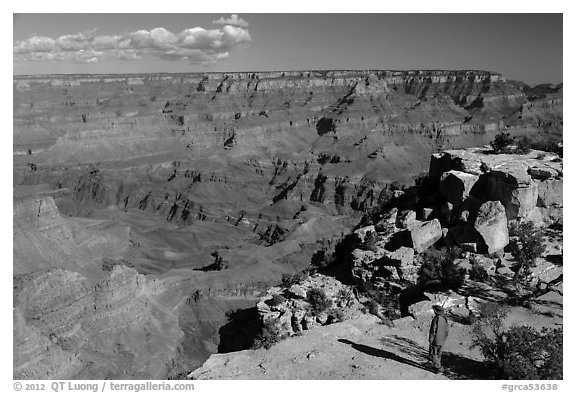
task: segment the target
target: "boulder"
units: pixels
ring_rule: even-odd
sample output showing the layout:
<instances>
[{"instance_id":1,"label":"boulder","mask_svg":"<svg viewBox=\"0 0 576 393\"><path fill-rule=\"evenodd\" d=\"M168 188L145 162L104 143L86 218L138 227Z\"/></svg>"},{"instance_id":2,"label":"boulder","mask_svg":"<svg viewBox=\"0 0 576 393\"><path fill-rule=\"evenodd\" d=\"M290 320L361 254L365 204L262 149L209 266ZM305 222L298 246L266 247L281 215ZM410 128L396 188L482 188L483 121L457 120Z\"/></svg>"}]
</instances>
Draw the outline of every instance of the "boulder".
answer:
<instances>
[{"instance_id":1,"label":"boulder","mask_svg":"<svg viewBox=\"0 0 576 393\"><path fill-rule=\"evenodd\" d=\"M532 180L524 168L524 172L517 170L513 172L494 171L489 173L486 178L485 187L483 194L488 200L497 200L501 202L505 208L508 219L511 220L518 218L523 218L528 214L536 207L538 199L538 186L536 182Z\"/></svg>"},{"instance_id":2,"label":"boulder","mask_svg":"<svg viewBox=\"0 0 576 393\"><path fill-rule=\"evenodd\" d=\"M429 300L425 300L409 305L408 308L408 313L417 319L423 316L432 316L434 313L432 309L433 303Z\"/></svg>"},{"instance_id":3,"label":"boulder","mask_svg":"<svg viewBox=\"0 0 576 393\"><path fill-rule=\"evenodd\" d=\"M374 225L369 225L371 226L362 227L353 232L358 235L358 236L362 242L364 241L367 233L372 232L376 232Z\"/></svg>"},{"instance_id":4,"label":"boulder","mask_svg":"<svg viewBox=\"0 0 576 393\"><path fill-rule=\"evenodd\" d=\"M444 239L448 236L449 230L448 228L442 228L442 238L444 238Z\"/></svg>"},{"instance_id":5,"label":"boulder","mask_svg":"<svg viewBox=\"0 0 576 393\"><path fill-rule=\"evenodd\" d=\"M413 264L414 253L414 249L412 248L402 246L398 249L392 252L389 252L380 260L384 265L391 266L401 267Z\"/></svg>"},{"instance_id":6,"label":"boulder","mask_svg":"<svg viewBox=\"0 0 576 393\"><path fill-rule=\"evenodd\" d=\"M550 291L540 296L535 299L540 302L551 303L555 303L561 305L563 304L563 295L557 292L553 291Z\"/></svg>"},{"instance_id":7,"label":"boulder","mask_svg":"<svg viewBox=\"0 0 576 393\"><path fill-rule=\"evenodd\" d=\"M530 269L531 273L530 276L534 282L540 281L548 283L553 281L559 278L563 273L563 267L550 262L542 258L537 258L536 261L535 266Z\"/></svg>"},{"instance_id":8,"label":"boulder","mask_svg":"<svg viewBox=\"0 0 576 393\"><path fill-rule=\"evenodd\" d=\"M487 252L491 254L504 249L504 248L509 242L509 237L507 223L506 210L500 201L488 201L481 205L474 223L474 228L480 235L487 248Z\"/></svg>"},{"instance_id":9,"label":"boulder","mask_svg":"<svg viewBox=\"0 0 576 393\"><path fill-rule=\"evenodd\" d=\"M434 211L434 209L430 208L423 208L422 211L422 219L425 221L430 219Z\"/></svg>"},{"instance_id":10,"label":"boulder","mask_svg":"<svg viewBox=\"0 0 576 393\"><path fill-rule=\"evenodd\" d=\"M388 232L389 228L394 227L397 219L398 209L394 207L385 213L380 220L376 223L374 227L377 232Z\"/></svg>"},{"instance_id":11,"label":"boulder","mask_svg":"<svg viewBox=\"0 0 576 393\"><path fill-rule=\"evenodd\" d=\"M444 173L441 177L439 188L439 192L444 196L446 200L456 206L460 205L464 199L468 196L472 188L479 178L478 175L468 173L455 170L451 170Z\"/></svg>"},{"instance_id":12,"label":"boulder","mask_svg":"<svg viewBox=\"0 0 576 393\"><path fill-rule=\"evenodd\" d=\"M377 273L379 277L381 277L386 280L399 280L400 278L397 268L393 266L387 266L385 265L378 268L378 272Z\"/></svg>"},{"instance_id":13,"label":"boulder","mask_svg":"<svg viewBox=\"0 0 576 393\"><path fill-rule=\"evenodd\" d=\"M563 206L563 180L547 180L538 183L538 207L548 207Z\"/></svg>"},{"instance_id":14,"label":"boulder","mask_svg":"<svg viewBox=\"0 0 576 393\"><path fill-rule=\"evenodd\" d=\"M286 292L286 293L289 297L302 299L306 298L307 292L302 286L295 284L288 288Z\"/></svg>"},{"instance_id":15,"label":"boulder","mask_svg":"<svg viewBox=\"0 0 576 393\"><path fill-rule=\"evenodd\" d=\"M467 299L467 307L473 315L479 316L480 314L480 306L483 304L488 302L488 301L478 297L470 296Z\"/></svg>"},{"instance_id":16,"label":"boulder","mask_svg":"<svg viewBox=\"0 0 576 393\"><path fill-rule=\"evenodd\" d=\"M409 210L404 210L406 211L401 211L397 216L396 225L398 228L407 229L413 226L417 220L416 219L417 216L415 211Z\"/></svg>"},{"instance_id":17,"label":"boulder","mask_svg":"<svg viewBox=\"0 0 576 393\"><path fill-rule=\"evenodd\" d=\"M462 243L459 245L462 250L465 251L476 253L477 251L477 244L475 243Z\"/></svg>"},{"instance_id":18,"label":"boulder","mask_svg":"<svg viewBox=\"0 0 576 393\"><path fill-rule=\"evenodd\" d=\"M506 276L510 276L510 277L514 276L514 273L509 267L505 266L501 266L496 269L496 273L500 275Z\"/></svg>"},{"instance_id":19,"label":"boulder","mask_svg":"<svg viewBox=\"0 0 576 393\"><path fill-rule=\"evenodd\" d=\"M412 246L417 253L421 253L442 238L442 230L439 219L435 219L430 221L424 222L419 222L415 225L409 230Z\"/></svg>"},{"instance_id":20,"label":"boulder","mask_svg":"<svg viewBox=\"0 0 576 393\"><path fill-rule=\"evenodd\" d=\"M555 178L559 174L557 170L548 166L541 165L539 166L535 166L528 168L528 172L532 179L538 180L542 181L551 178Z\"/></svg>"},{"instance_id":21,"label":"boulder","mask_svg":"<svg viewBox=\"0 0 576 393\"><path fill-rule=\"evenodd\" d=\"M557 292L561 294L563 294L563 282L560 282L552 286L552 289Z\"/></svg>"},{"instance_id":22,"label":"boulder","mask_svg":"<svg viewBox=\"0 0 576 393\"><path fill-rule=\"evenodd\" d=\"M454 206L453 204L449 202L445 202L440 208L440 217L443 223L451 224L452 220L452 216L454 212Z\"/></svg>"},{"instance_id":23,"label":"boulder","mask_svg":"<svg viewBox=\"0 0 576 393\"><path fill-rule=\"evenodd\" d=\"M466 305L466 298L451 291L443 293L424 293L430 300L421 301L408 306L408 312L416 319L427 316L431 317L434 313L431 306L438 304L442 305L445 311L447 312L451 309L457 307L461 307Z\"/></svg>"},{"instance_id":24,"label":"boulder","mask_svg":"<svg viewBox=\"0 0 576 393\"><path fill-rule=\"evenodd\" d=\"M446 309L448 309L466 304L466 299L464 296L452 291L446 291L448 292L432 293L425 292L425 294L430 300L434 304L440 304Z\"/></svg>"}]
</instances>

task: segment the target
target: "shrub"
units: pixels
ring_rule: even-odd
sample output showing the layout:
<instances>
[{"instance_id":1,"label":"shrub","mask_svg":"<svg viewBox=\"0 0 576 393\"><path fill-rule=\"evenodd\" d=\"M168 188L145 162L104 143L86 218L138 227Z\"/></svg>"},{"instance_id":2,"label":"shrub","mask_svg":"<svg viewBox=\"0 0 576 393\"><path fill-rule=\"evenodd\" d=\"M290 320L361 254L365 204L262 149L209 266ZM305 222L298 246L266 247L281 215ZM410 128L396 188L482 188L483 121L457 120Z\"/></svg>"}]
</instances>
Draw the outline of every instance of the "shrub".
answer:
<instances>
[{"instance_id":1,"label":"shrub","mask_svg":"<svg viewBox=\"0 0 576 393\"><path fill-rule=\"evenodd\" d=\"M225 315L228 321L231 321L237 318L244 310L240 308L236 308L238 309L231 309L225 312Z\"/></svg>"},{"instance_id":2,"label":"shrub","mask_svg":"<svg viewBox=\"0 0 576 393\"><path fill-rule=\"evenodd\" d=\"M281 285L282 287L287 288L292 287L290 286L300 284L304 281L310 276L310 273L308 269L303 269L305 270L300 271L295 274L282 274Z\"/></svg>"},{"instance_id":3,"label":"shrub","mask_svg":"<svg viewBox=\"0 0 576 393\"><path fill-rule=\"evenodd\" d=\"M352 303L354 299L354 295L353 290L341 289L336 296L338 300L338 302L337 300L338 306L345 307L349 307L351 303Z\"/></svg>"},{"instance_id":4,"label":"shrub","mask_svg":"<svg viewBox=\"0 0 576 393\"><path fill-rule=\"evenodd\" d=\"M307 300L310 304L313 315L317 315L327 310L332 306L332 302L330 298L328 298L323 290L319 288L312 288L307 291Z\"/></svg>"},{"instance_id":5,"label":"shrub","mask_svg":"<svg viewBox=\"0 0 576 393\"><path fill-rule=\"evenodd\" d=\"M440 250L430 249L421 254L422 262L418 275L418 284L426 288L439 290L460 288L463 284L465 279L466 270L455 265L455 260L459 257L461 250L457 247L449 249L444 247Z\"/></svg>"},{"instance_id":6,"label":"shrub","mask_svg":"<svg viewBox=\"0 0 576 393\"><path fill-rule=\"evenodd\" d=\"M327 267L332 261L330 257L331 256L326 255L326 252L323 250L317 250L313 255L311 259L311 266L315 267L319 269L323 269Z\"/></svg>"},{"instance_id":7,"label":"shrub","mask_svg":"<svg viewBox=\"0 0 576 393\"><path fill-rule=\"evenodd\" d=\"M489 276L487 271L484 266L478 263L473 263L471 268L469 271L469 277L472 279L480 281L484 281L488 280Z\"/></svg>"},{"instance_id":8,"label":"shrub","mask_svg":"<svg viewBox=\"0 0 576 393\"><path fill-rule=\"evenodd\" d=\"M280 335L279 318L272 318L265 321L260 332L257 335L254 340L253 349L257 349L262 348L269 349L275 344L284 339L284 335Z\"/></svg>"},{"instance_id":9,"label":"shrub","mask_svg":"<svg viewBox=\"0 0 576 393\"><path fill-rule=\"evenodd\" d=\"M517 282L522 279L527 277L530 273L530 268L535 266L536 259L541 256L545 249L542 230L536 228L532 222L526 222L511 226L510 230L512 237L516 239L512 241L511 248L512 248L511 253L519 264L519 267L514 277L514 282Z\"/></svg>"},{"instance_id":10,"label":"shrub","mask_svg":"<svg viewBox=\"0 0 576 393\"><path fill-rule=\"evenodd\" d=\"M514 151L515 154L526 154L530 152L532 144L531 140L527 137L525 136L521 136L516 142L516 148Z\"/></svg>"},{"instance_id":11,"label":"shrub","mask_svg":"<svg viewBox=\"0 0 576 393\"><path fill-rule=\"evenodd\" d=\"M496 135L494 140L490 143L490 145L495 153L498 154L508 152L510 146L513 142L514 141L512 137L511 137L509 133L501 133Z\"/></svg>"},{"instance_id":12,"label":"shrub","mask_svg":"<svg viewBox=\"0 0 576 393\"><path fill-rule=\"evenodd\" d=\"M288 300L283 296L278 294L274 294L271 299L270 299L264 302L271 307L275 307L285 303Z\"/></svg>"},{"instance_id":13,"label":"shrub","mask_svg":"<svg viewBox=\"0 0 576 393\"><path fill-rule=\"evenodd\" d=\"M548 329L544 328L539 332L531 326L513 326L505 331L503 322L508 312L503 306L493 303L488 303L481 306L481 314L473 328L473 347L478 347L492 370L495 378L522 379L532 379L536 380L549 379L562 379L562 347L563 333L562 329Z\"/></svg>"},{"instance_id":14,"label":"shrub","mask_svg":"<svg viewBox=\"0 0 576 393\"><path fill-rule=\"evenodd\" d=\"M224 270L229 268L229 261L223 259L223 258L219 256L216 258L215 265L215 269L219 271Z\"/></svg>"},{"instance_id":15,"label":"shrub","mask_svg":"<svg viewBox=\"0 0 576 393\"><path fill-rule=\"evenodd\" d=\"M362 249L369 251L376 251L376 244L378 241L378 237L377 235L374 231L370 231L366 233L364 241L362 245Z\"/></svg>"},{"instance_id":16,"label":"shrub","mask_svg":"<svg viewBox=\"0 0 576 393\"><path fill-rule=\"evenodd\" d=\"M333 309L329 311L327 320L327 324L332 323L341 322L345 320L345 316L344 312L340 309Z\"/></svg>"},{"instance_id":17,"label":"shrub","mask_svg":"<svg viewBox=\"0 0 576 393\"><path fill-rule=\"evenodd\" d=\"M394 292L390 289L381 289L367 288L365 293L369 299L367 306L367 310L368 312L381 318L383 322L390 324L392 321L401 317L399 299L399 294Z\"/></svg>"}]
</instances>

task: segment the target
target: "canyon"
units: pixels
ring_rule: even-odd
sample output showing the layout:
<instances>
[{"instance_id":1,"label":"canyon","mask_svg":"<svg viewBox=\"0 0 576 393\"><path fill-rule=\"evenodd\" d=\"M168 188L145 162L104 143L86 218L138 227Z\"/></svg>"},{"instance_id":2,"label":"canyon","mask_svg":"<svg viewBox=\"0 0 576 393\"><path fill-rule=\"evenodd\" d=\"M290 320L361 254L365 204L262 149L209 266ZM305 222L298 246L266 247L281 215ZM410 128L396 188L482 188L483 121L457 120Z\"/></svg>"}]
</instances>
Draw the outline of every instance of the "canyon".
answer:
<instances>
[{"instance_id":1,"label":"canyon","mask_svg":"<svg viewBox=\"0 0 576 393\"><path fill-rule=\"evenodd\" d=\"M558 155L534 152L518 160L506 155L480 155L484 146L503 132L545 143L563 141L562 84L531 87L493 72L468 70L348 71L103 75L43 75L14 77L13 186L14 379L178 379L201 367L210 355L223 350L224 328L232 311L252 309L284 277L306 269L318 252L333 253L349 234L358 229L365 214L381 210L394 196L411 196L424 177L431 180L457 215L470 210L473 217L480 206L467 210L465 199L499 200L504 221L519 218L554 225L562 225L562 162ZM453 242L491 255L502 248L478 226L482 239L452 237ZM357 276L360 281L373 273L363 270ZM417 212L419 221L430 221Z\"/></svg>"}]
</instances>

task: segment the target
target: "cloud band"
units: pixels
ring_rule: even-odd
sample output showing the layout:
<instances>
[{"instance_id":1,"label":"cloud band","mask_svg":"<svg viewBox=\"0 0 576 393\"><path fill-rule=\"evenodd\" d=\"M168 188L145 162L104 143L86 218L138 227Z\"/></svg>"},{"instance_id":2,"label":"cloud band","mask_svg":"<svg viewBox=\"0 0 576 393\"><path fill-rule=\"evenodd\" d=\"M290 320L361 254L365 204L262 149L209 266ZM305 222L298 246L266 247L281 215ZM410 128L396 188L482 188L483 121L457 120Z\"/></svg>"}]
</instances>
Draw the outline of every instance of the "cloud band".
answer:
<instances>
[{"instance_id":1,"label":"cloud band","mask_svg":"<svg viewBox=\"0 0 576 393\"><path fill-rule=\"evenodd\" d=\"M149 30L140 30L119 35L98 35L96 30L53 38L42 36L34 36L26 40L16 42L13 47L14 59L21 61L70 61L80 63L96 63L104 59L138 60L145 56L152 56L167 60L187 60L194 64L202 64L213 63L228 57L229 51L251 41L250 32L245 28L249 25L235 14L226 19L221 18L213 22L224 26L217 29L206 29L198 27L189 28L175 34L164 28L160 27Z\"/></svg>"}]
</instances>

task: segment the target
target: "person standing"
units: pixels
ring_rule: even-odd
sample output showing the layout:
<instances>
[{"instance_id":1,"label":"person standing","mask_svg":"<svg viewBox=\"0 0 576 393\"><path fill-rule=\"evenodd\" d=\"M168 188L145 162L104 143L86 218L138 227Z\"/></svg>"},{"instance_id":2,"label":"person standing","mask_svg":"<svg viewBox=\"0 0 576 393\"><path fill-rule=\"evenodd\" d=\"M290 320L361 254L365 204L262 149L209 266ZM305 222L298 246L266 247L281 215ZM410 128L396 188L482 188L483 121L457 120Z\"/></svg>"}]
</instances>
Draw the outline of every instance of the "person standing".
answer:
<instances>
[{"instance_id":1,"label":"person standing","mask_svg":"<svg viewBox=\"0 0 576 393\"><path fill-rule=\"evenodd\" d=\"M429 354L434 368L437 373L442 372L443 370L441 363L442 350L448 336L448 321L444 314L444 308L440 305L434 305L432 308L435 314L435 315L431 323L429 335Z\"/></svg>"}]
</instances>

